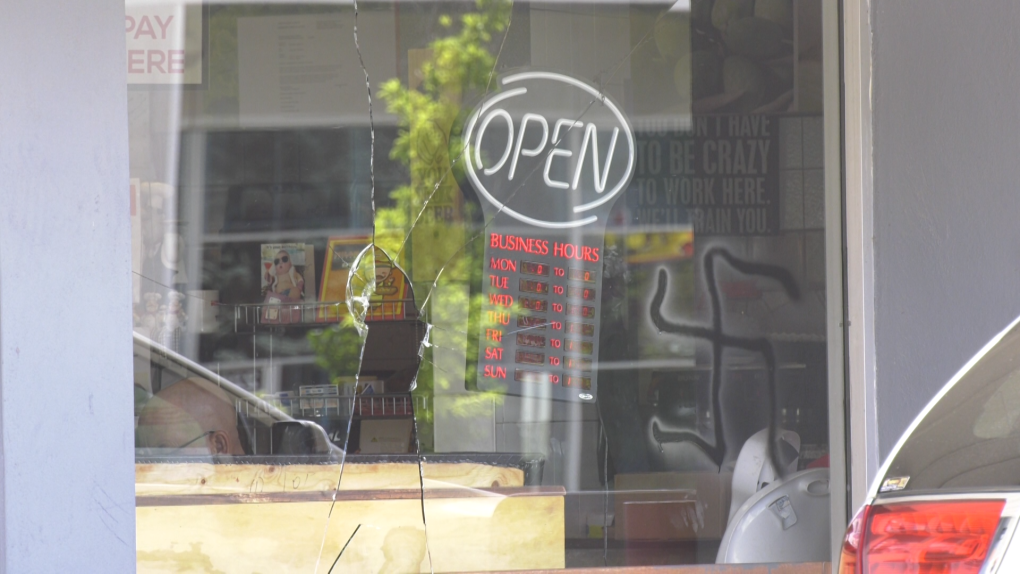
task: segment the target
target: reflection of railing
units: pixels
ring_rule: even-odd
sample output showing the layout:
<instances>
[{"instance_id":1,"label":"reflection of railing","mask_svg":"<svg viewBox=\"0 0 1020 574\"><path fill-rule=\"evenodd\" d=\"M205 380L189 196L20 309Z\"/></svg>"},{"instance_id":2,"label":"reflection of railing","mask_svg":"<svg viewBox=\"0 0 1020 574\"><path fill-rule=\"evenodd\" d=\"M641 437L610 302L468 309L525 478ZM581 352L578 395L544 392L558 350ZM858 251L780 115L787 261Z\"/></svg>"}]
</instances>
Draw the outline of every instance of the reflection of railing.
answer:
<instances>
[{"instance_id":1,"label":"reflection of railing","mask_svg":"<svg viewBox=\"0 0 1020 574\"><path fill-rule=\"evenodd\" d=\"M335 324L340 322L349 314L346 301L335 302L266 303L256 304L220 305L220 307L233 307L233 321L235 331L245 328L264 326ZM370 307L365 316L365 321L391 321L417 318L415 303L411 297L402 299L370 299Z\"/></svg>"},{"instance_id":2,"label":"reflection of railing","mask_svg":"<svg viewBox=\"0 0 1020 574\"><path fill-rule=\"evenodd\" d=\"M321 417L334 418L347 418L352 415L363 418L372 417L398 417L423 416L430 410L429 397L406 394L372 394L353 396L349 395L271 396L265 398L279 409L297 418Z\"/></svg>"}]
</instances>

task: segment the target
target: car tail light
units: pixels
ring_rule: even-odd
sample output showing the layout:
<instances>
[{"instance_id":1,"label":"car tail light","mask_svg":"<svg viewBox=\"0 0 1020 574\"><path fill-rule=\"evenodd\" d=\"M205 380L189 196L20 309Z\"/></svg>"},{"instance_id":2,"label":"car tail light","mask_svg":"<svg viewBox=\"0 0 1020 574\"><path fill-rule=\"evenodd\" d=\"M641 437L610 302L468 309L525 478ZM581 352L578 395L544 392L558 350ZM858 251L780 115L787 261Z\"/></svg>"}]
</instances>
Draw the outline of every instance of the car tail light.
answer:
<instances>
[{"instance_id":1,"label":"car tail light","mask_svg":"<svg viewBox=\"0 0 1020 574\"><path fill-rule=\"evenodd\" d=\"M865 507L853 518L845 536L839 564L839 574L978 574L987 556L997 528L1005 501L999 500L961 500L963 501L902 503Z\"/></svg>"},{"instance_id":2,"label":"car tail light","mask_svg":"<svg viewBox=\"0 0 1020 574\"><path fill-rule=\"evenodd\" d=\"M864 524L866 523L870 507L865 505L857 513L851 521L848 527L843 541L839 565L838 574L859 574L860 570L858 566L860 555L860 551Z\"/></svg>"}]
</instances>

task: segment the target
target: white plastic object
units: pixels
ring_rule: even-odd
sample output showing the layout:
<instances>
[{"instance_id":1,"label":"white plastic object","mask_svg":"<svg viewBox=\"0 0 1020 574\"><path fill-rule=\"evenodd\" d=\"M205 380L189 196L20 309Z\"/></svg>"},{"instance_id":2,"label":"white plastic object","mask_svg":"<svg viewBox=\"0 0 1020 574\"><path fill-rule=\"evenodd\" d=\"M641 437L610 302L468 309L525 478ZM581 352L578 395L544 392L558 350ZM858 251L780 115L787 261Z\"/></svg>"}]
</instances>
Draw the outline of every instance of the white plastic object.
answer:
<instances>
[{"instance_id":1,"label":"white plastic object","mask_svg":"<svg viewBox=\"0 0 1020 574\"><path fill-rule=\"evenodd\" d=\"M739 507L727 526L716 559L717 563L823 562L829 560L830 524L829 468L819 468L798 472L778 482L774 482L755 494Z\"/></svg>"},{"instance_id":2,"label":"white plastic object","mask_svg":"<svg viewBox=\"0 0 1020 574\"><path fill-rule=\"evenodd\" d=\"M729 516L730 521L743 503L767 485L776 481L778 475L768 455L768 429L765 428L748 438L741 449L734 467L732 483L732 492ZM801 443L799 435L794 431L778 429L777 434L779 441L777 448L791 449L799 455L793 456L786 466L784 474L791 474L797 471Z\"/></svg>"}]
</instances>

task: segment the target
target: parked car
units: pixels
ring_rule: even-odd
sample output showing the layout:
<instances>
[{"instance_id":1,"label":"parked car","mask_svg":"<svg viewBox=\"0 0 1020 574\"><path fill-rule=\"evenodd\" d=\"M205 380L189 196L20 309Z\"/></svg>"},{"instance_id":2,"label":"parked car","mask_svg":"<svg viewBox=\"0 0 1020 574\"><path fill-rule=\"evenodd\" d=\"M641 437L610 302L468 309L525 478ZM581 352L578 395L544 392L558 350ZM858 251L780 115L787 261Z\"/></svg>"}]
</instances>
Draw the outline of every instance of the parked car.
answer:
<instances>
[{"instance_id":1,"label":"parked car","mask_svg":"<svg viewBox=\"0 0 1020 574\"><path fill-rule=\"evenodd\" d=\"M1020 325L1020 317L979 351L937 394L904 433L879 472L865 502L848 527L842 549L838 573L845 574L925 573L954 574L1000 574L1020 572L1020 540L1014 540L1020 512Z\"/></svg>"},{"instance_id":2,"label":"parked car","mask_svg":"<svg viewBox=\"0 0 1020 574\"><path fill-rule=\"evenodd\" d=\"M340 459L344 451L331 442L323 428L314 422L296 419L230 381L153 341L136 333L134 337L134 380L136 447L136 459L184 459L188 457L213 457L221 463L237 457L268 456L314 456Z\"/></svg>"}]
</instances>

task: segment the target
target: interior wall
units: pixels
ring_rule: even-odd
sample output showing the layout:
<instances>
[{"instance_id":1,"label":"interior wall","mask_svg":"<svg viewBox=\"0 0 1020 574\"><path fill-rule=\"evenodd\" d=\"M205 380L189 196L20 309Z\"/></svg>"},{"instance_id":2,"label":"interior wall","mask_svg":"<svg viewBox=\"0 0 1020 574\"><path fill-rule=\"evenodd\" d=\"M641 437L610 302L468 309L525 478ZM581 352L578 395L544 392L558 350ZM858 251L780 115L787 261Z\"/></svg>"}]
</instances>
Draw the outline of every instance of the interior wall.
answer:
<instances>
[{"instance_id":1,"label":"interior wall","mask_svg":"<svg viewBox=\"0 0 1020 574\"><path fill-rule=\"evenodd\" d=\"M1014 37L1020 22L1020 4L1010 0L990 0L978 3L943 0L876 0L872 6L875 307L876 388L880 456L884 459L914 417L961 366L1020 312L1020 225L1016 224L1020 209L1020 128L1020 69Z\"/></svg>"}]
</instances>

